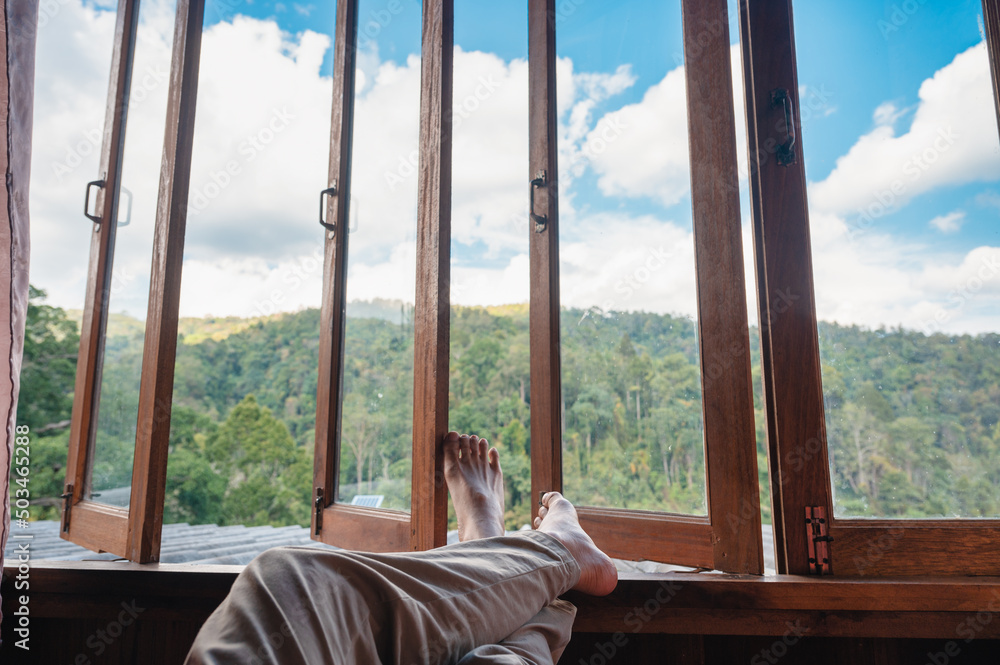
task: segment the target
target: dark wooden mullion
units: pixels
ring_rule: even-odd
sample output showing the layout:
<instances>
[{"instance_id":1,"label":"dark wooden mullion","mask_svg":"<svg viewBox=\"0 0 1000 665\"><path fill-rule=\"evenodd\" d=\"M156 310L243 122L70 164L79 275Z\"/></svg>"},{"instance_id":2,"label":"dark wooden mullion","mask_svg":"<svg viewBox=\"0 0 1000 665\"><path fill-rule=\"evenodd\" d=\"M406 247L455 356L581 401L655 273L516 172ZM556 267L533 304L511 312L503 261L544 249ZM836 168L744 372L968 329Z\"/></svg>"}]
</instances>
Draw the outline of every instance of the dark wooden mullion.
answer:
<instances>
[{"instance_id":1,"label":"dark wooden mullion","mask_svg":"<svg viewBox=\"0 0 1000 665\"><path fill-rule=\"evenodd\" d=\"M454 11L453 0L424 0L421 69L420 148L418 184L417 271L415 306L413 450L412 469L411 548L421 550L445 545L447 534L447 494L443 474L442 441L448 429L450 339L450 260L452 185L452 120Z\"/></svg>"},{"instance_id":2,"label":"dark wooden mullion","mask_svg":"<svg viewBox=\"0 0 1000 665\"><path fill-rule=\"evenodd\" d=\"M128 559L142 563L158 561L159 555L167 465L181 279L199 74L200 52L205 0L178 0L167 105L163 158L161 164L149 295L139 396L137 436L130 505Z\"/></svg>"},{"instance_id":3,"label":"dark wooden mullion","mask_svg":"<svg viewBox=\"0 0 1000 665\"><path fill-rule=\"evenodd\" d=\"M752 239L754 252L760 352L762 376L762 405L765 418L765 434L767 445L773 536L776 570L780 575L787 572L784 543L780 476L778 472L777 450L775 446L770 445L776 425L775 402L769 389L774 385L770 375L771 367L771 353L768 309L759 294L766 293L766 271L761 267L764 255L763 236L760 231L761 213L760 178L751 148L758 145L757 120L753 105L753 97L750 40L747 23L748 13L740 9L740 22L744 96L745 103L742 111L746 117L747 145L739 149L748 149L748 177L753 233ZM742 6L747 0L741 0Z\"/></svg>"},{"instance_id":4,"label":"dark wooden mullion","mask_svg":"<svg viewBox=\"0 0 1000 665\"><path fill-rule=\"evenodd\" d=\"M998 124L1000 130L1000 0L982 0L984 24L989 55L991 73Z\"/></svg>"},{"instance_id":5,"label":"dark wooden mullion","mask_svg":"<svg viewBox=\"0 0 1000 665\"><path fill-rule=\"evenodd\" d=\"M763 574L763 560L751 370L743 256L729 36L726 0L684 0L683 12L694 235L697 282L701 378L709 513L713 530L714 568L728 572Z\"/></svg>"},{"instance_id":6,"label":"dark wooden mullion","mask_svg":"<svg viewBox=\"0 0 1000 665\"><path fill-rule=\"evenodd\" d=\"M556 59L556 0L529 0L529 169L525 183L526 195L531 182L541 171L545 171L545 185L535 187L535 213L546 217L544 229L540 233L529 215L528 224L530 263L530 376L531 466L532 497L538 497L542 491L562 491L561 359L559 318L560 310L558 231L558 145ZM532 500L532 517L537 515L538 503Z\"/></svg>"},{"instance_id":7,"label":"dark wooden mullion","mask_svg":"<svg viewBox=\"0 0 1000 665\"><path fill-rule=\"evenodd\" d=\"M65 491L73 487L69 498L70 514L66 515L64 506L62 537L94 549L103 549L124 555L127 537L127 510L94 503L92 520L86 520L89 502L83 500L88 479L88 466L92 458L103 352L103 344L115 234L127 105L139 7L138 0L119 0L117 13L103 136L99 177L106 184L96 195L95 208L102 221L94 225L90 248L87 283L74 392ZM88 223L79 218L71 223ZM73 521L75 515L86 519Z\"/></svg>"},{"instance_id":8,"label":"dark wooden mullion","mask_svg":"<svg viewBox=\"0 0 1000 665\"><path fill-rule=\"evenodd\" d=\"M312 524L312 537L322 539L331 532L325 523L318 523L324 510L337 500L340 460L341 399L343 390L343 362L346 314L346 287L351 153L352 155L357 21L357 0L342 0L337 3L334 62L333 69L333 93L328 187L336 187L336 193L326 198L326 222L335 225L335 230L324 229L325 243L324 275L321 307L314 468Z\"/></svg>"},{"instance_id":9,"label":"dark wooden mullion","mask_svg":"<svg viewBox=\"0 0 1000 665\"><path fill-rule=\"evenodd\" d=\"M776 520L781 519L780 531L784 549L785 573L810 574L805 525L805 507L822 506L830 516L832 512L816 316L812 274L811 249L801 132L797 132L793 163L780 165L776 152L787 140L782 107L771 104L771 91L784 88L794 105L794 128L800 128L796 65L791 0L742 0L741 6L745 58L749 58L752 72L747 92L748 113L755 115L755 141L750 148L750 170L756 173L759 203L753 210L756 237L758 285L765 287L758 294L761 320L767 322L768 364L764 372L765 392L771 399L773 426L768 433L774 486L779 483L780 495L774 496Z\"/></svg>"}]
</instances>

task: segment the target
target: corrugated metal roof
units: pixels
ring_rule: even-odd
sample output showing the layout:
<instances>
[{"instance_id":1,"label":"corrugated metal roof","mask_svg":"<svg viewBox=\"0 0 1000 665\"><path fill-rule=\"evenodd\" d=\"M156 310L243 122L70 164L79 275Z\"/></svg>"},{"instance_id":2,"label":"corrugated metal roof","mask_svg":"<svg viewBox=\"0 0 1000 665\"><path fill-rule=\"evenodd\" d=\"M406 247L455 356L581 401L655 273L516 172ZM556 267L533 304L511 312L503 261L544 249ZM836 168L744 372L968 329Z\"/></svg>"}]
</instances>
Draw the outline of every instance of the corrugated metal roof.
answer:
<instances>
[{"instance_id":1,"label":"corrugated metal roof","mask_svg":"<svg viewBox=\"0 0 1000 665\"><path fill-rule=\"evenodd\" d=\"M180 523L163 525L160 562L165 563L220 564L245 565L264 550L280 546L308 546L331 550L338 548L313 541L310 537L308 528L296 525L283 527L234 525L220 526L214 524L194 525ZM120 558L110 553L96 553L59 537L59 521L37 521L29 523L28 529L13 528L11 535L32 535L30 553L33 560L113 560ZM689 568L667 565L648 561L636 562L615 560L616 565L620 572L643 572L650 573L689 570ZM775 573L772 529L769 524L763 526L765 571L771 575ZM10 537L6 546L5 560L10 561L17 545L26 541ZM448 533L448 545L458 542L457 530Z\"/></svg>"}]
</instances>

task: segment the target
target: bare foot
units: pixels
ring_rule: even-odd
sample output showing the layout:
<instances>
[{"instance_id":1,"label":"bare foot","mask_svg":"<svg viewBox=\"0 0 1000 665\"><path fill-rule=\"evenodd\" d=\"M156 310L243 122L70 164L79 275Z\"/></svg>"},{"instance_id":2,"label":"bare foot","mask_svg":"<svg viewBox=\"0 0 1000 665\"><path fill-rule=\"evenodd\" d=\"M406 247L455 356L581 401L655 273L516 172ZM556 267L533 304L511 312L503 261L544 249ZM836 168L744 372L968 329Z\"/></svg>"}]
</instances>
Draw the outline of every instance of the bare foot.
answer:
<instances>
[{"instance_id":1,"label":"bare foot","mask_svg":"<svg viewBox=\"0 0 1000 665\"><path fill-rule=\"evenodd\" d=\"M555 538L566 547L575 558L581 569L581 577L574 589L590 595L601 596L610 594L617 585L617 571L611 559L597 548L590 536L580 526L574 506L558 492L547 492L542 499L542 505L534 522L535 528Z\"/></svg>"},{"instance_id":2,"label":"bare foot","mask_svg":"<svg viewBox=\"0 0 1000 665\"><path fill-rule=\"evenodd\" d=\"M443 445L445 478L455 507L458 524L459 541L463 541L504 535L504 489L498 451L490 447L486 439L451 432L446 435Z\"/></svg>"}]
</instances>

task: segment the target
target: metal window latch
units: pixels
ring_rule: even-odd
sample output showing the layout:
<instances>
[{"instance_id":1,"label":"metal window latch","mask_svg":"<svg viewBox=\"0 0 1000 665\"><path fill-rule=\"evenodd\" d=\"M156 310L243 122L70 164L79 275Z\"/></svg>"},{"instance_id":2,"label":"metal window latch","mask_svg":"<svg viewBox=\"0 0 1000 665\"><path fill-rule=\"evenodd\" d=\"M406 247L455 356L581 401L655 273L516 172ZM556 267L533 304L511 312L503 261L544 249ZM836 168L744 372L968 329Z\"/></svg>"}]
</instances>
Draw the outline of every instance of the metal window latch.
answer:
<instances>
[{"instance_id":1,"label":"metal window latch","mask_svg":"<svg viewBox=\"0 0 1000 665\"><path fill-rule=\"evenodd\" d=\"M105 186L105 182L103 179L97 180L87 183L85 190L84 215L92 221L99 224L103 221L100 214L93 215L89 213L89 207L91 189L96 186L102 190Z\"/></svg>"},{"instance_id":2,"label":"metal window latch","mask_svg":"<svg viewBox=\"0 0 1000 665\"><path fill-rule=\"evenodd\" d=\"M811 574L827 575L832 573L829 543L833 542L833 538L829 534L825 508L821 506L809 506L805 508L806 514L806 531L808 555L808 560Z\"/></svg>"},{"instance_id":3,"label":"metal window latch","mask_svg":"<svg viewBox=\"0 0 1000 665\"><path fill-rule=\"evenodd\" d=\"M547 215L537 215L535 212L535 191L536 187L544 187L548 185L547 178L547 174L545 170L539 170L529 184L529 210L530 218L535 224L535 232L540 233L544 232L547 226Z\"/></svg>"},{"instance_id":4,"label":"metal window latch","mask_svg":"<svg viewBox=\"0 0 1000 665\"><path fill-rule=\"evenodd\" d=\"M336 223L334 222L327 221L324 214L325 210L325 201L324 197L327 195L334 196L338 194L337 182L335 179L330 187L321 191L319 197L319 224L331 232L336 232Z\"/></svg>"},{"instance_id":5,"label":"metal window latch","mask_svg":"<svg viewBox=\"0 0 1000 665\"><path fill-rule=\"evenodd\" d=\"M795 163L795 154L794 150L797 138L794 120L794 112L793 101L787 89L779 88L771 91L770 96L771 108L783 107L784 116L784 127L786 135L786 142L776 147L776 158L779 165L788 166Z\"/></svg>"},{"instance_id":6,"label":"metal window latch","mask_svg":"<svg viewBox=\"0 0 1000 665\"><path fill-rule=\"evenodd\" d=\"M74 486L71 484L65 485L65 493L59 496L64 502L63 506L62 527L62 532L68 532L70 519Z\"/></svg>"},{"instance_id":7,"label":"metal window latch","mask_svg":"<svg viewBox=\"0 0 1000 665\"><path fill-rule=\"evenodd\" d=\"M315 526L314 533L318 535L320 533L322 526L322 517L325 506L324 497L324 489L320 487L316 489L316 497L314 502L315 508Z\"/></svg>"}]
</instances>

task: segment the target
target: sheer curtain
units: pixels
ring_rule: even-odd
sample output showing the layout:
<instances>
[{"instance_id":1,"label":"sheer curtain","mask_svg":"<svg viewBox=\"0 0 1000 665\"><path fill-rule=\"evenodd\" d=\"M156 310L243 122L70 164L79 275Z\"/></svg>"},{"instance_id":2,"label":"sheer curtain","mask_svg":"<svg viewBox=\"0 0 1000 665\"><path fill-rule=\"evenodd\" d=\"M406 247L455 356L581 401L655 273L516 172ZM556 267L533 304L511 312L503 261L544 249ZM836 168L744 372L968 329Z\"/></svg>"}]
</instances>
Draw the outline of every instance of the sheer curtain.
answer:
<instances>
[{"instance_id":1,"label":"sheer curtain","mask_svg":"<svg viewBox=\"0 0 1000 665\"><path fill-rule=\"evenodd\" d=\"M28 297L29 239L28 192L30 169L37 0L3 0L3 33L0 42L0 54L4 65L0 70L0 158L5 175L4 185L0 190L0 202L6 219L0 226L0 371L0 411L5 423L3 444L0 448L0 491L3 501L3 517L0 523L0 565L3 565L3 551L11 531L9 489L12 450L15 437L17 403Z\"/></svg>"}]
</instances>

